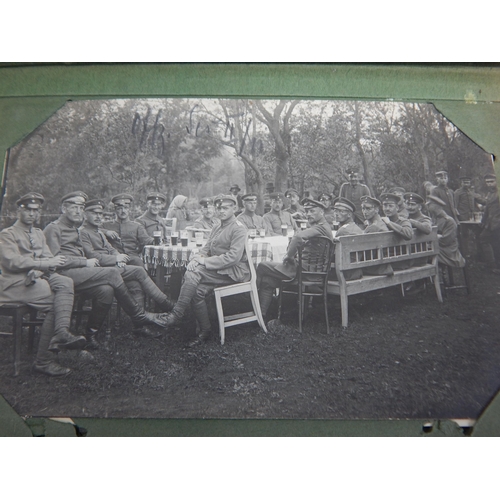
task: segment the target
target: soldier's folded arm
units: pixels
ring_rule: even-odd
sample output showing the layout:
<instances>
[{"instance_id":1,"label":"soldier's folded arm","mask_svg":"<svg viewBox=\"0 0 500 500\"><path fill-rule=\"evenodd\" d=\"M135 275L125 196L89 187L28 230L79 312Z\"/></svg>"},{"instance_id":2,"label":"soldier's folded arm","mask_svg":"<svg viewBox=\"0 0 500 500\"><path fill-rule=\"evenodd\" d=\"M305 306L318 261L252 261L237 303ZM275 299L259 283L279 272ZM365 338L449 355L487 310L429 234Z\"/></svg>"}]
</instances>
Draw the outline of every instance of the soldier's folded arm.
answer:
<instances>
[{"instance_id":1,"label":"soldier's folded arm","mask_svg":"<svg viewBox=\"0 0 500 500\"><path fill-rule=\"evenodd\" d=\"M59 229L55 224L49 224L44 230L44 232L48 247L54 256L58 256L60 254L61 244L61 237ZM83 267L87 266L87 259L84 257L73 256L69 255L65 255L66 261L63 265L59 266L61 270L62 269L67 269Z\"/></svg>"},{"instance_id":2,"label":"soldier's folded arm","mask_svg":"<svg viewBox=\"0 0 500 500\"><path fill-rule=\"evenodd\" d=\"M109 254L101 253L95 250L90 236L86 231L81 231L80 239L86 258L89 259L95 258L98 259L100 265L106 267L112 266L117 264L118 260L117 259L118 252L114 248L109 245Z\"/></svg>"}]
</instances>

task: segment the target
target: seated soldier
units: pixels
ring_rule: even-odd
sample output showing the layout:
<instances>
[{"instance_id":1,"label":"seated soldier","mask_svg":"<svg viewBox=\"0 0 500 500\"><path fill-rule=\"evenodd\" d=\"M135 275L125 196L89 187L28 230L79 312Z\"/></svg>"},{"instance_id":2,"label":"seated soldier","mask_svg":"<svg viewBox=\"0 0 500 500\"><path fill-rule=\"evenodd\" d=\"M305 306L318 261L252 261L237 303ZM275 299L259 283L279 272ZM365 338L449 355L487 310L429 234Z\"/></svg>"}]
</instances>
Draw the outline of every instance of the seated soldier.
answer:
<instances>
[{"instance_id":1,"label":"seated soldier","mask_svg":"<svg viewBox=\"0 0 500 500\"><path fill-rule=\"evenodd\" d=\"M295 221L292 217L290 213L282 210L283 208L284 199L282 193L273 193L269 195L270 201L270 211L263 216L264 223L269 227L270 236L283 235L282 230L282 225L287 225L288 230L293 229L294 232L298 229Z\"/></svg>"},{"instance_id":2,"label":"seated soldier","mask_svg":"<svg viewBox=\"0 0 500 500\"><path fill-rule=\"evenodd\" d=\"M262 315L266 318L272 299L275 290L283 280L288 280L296 276L297 268L297 262L295 258L299 247L312 238L320 236L324 236L333 240L332 230L324 216L325 207L321 202L307 198L302 201L308 222L310 227L307 228L294 235L290 242L285 256L282 263L276 262L261 262L257 267L257 284ZM310 245L303 253L303 261L304 269L307 270L308 261L316 255L318 248Z\"/></svg>"},{"instance_id":3,"label":"seated soldier","mask_svg":"<svg viewBox=\"0 0 500 500\"><path fill-rule=\"evenodd\" d=\"M264 222L264 218L260 216L255 213L257 206L257 193L248 193L242 196L242 201L244 206L244 210L237 218L248 230L255 229L258 235L261 230L264 230L266 236L270 236L271 229L269 225Z\"/></svg>"},{"instance_id":4,"label":"seated soldier","mask_svg":"<svg viewBox=\"0 0 500 500\"><path fill-rule=\"evenodd\" d=\"M54 257L47 245L42 229L32 227L39 215L45 198L40 194L31 192L17 200L17 220L13 225L0 232L0 304L5 305L23 303L46 313L42 326L34 368L38 372L51 376L67 375L71 370L60 365L57 360L57 351L61 349L78 349L84 347L86 342L85 337L72 335L69 331L74 298L73 283L71 279L55 273L54 270L65 263L67 257L61 256Z\"/></svg>"},{"instance_id":5,"label":"seated soldier","mask_svg":"<svg viewBox=\"0 0 500 500\"><path fill-rule=\"evenodd\" d=\"M290 203L290 207L284 210L292 215L293 219L298 220L305 219L305 213L304 209L299 202L300 198L297 190L293 188L290 188L285 191L285 198L287 198Z\"/></svg>"},{"instance_id":6,"label":"seated soldier","mask_svg":"<svg viewBox=\"0 0 500 500\"><path fill-rule=\"evenodd\" d=\"M383 232L390 231L387 225L380 216L380 210L382 205L380 201L376 199L369 196L363 196L361 199L362 204L361 207L364 219L365 219L365 226L364 233Z\"/></svg>"},{"instance_id":7,"label":"seated soldier","mask_svg":"<svg viewBox=\"0 0 500 500\"><path fill-rule=\"evenodd\" d=\"M336 221L332 205L333 199L333 195L328 193L322 193L318 198L321 203L326 207L324 213L325 218L330 225L332 230L336 230L338 225Z\"/></svg>"},{"instance_id":8,"label":"seated soldier","mask_svg":"<svg viewBox=\"0 0 500 500\"><path fill-rule=\"evenodd\" d=\"M195 221L193 225L195 228L207 230L211 230L215 227L220 225L220 221L218 218L214 217L215 213L215 209L213 201L211 198L202 198L199 203L201 208L202 215L197 219Z\"/></svg>"},{"instance_id":9,"label":"seated soldier","mask_svg":"<svg viewBox=\"0 0 500 500\"><path fill-rule=\"evenodd\" d=\"M404 200L404 196L406 192L406 189L402 187L394 187L390 189L389 188L389 193L395 194L395 195L399 196L400 200L398 203L398 213L401 219L402 218L408 218L408 211L405 205Z\"/></svg>"},{"instance_id":10,"label":"seated soldier","mask_svg":"<svg viewBox=\"0 0 500 500\"><path fill-rule=\"evenodd\" d=\"M129 257L125 254L119 254L117 250L113 248L107 240L104 234L99 228L102 224L104 204L101 200L90 200L85 203L85 220L80 230L80 237L86 258L97 258L101 267L110 267L117 266L130 293L138 304L144 304L145 296L156 302L163 311L170 311L174 305L150 278L143 266L128 265ZM158 337L160 333L156 331L151 332L143 325L134 328L133 332L138 335Z\"/></svg>"},{"instance_id":11,"label":"seated soldier","mask_svg":"<svg viewBox=\"0 0 500 500\"><path fill-rule=\"evenodd\" d=\"M425 234L430 234L432 231L432 220L421 212L424 201L422 197L415 193L405 193L404 198L405 204L408 214L408 219L411 223L412 227Z\"/></svg>"},{"instance_id":12,"label":"seated soldier","mask_svg":"<svg viewBox=\"0 0 500 500\"><path fill-rule=\"evenodd\" d=\"M147 209L141 216L135 219L135 221L143 226L150 237L153 237L155 231L161 231L164 241L167 235L168 229L164 220L159 214L162 209L166 207L166 197L164 194L157 192L151 192L147 194Z\"/></svg>"},{"instance_id":13,"label":"seated soldier","mask_svg":"<svg viewBox=\"0 0 500 500\"><path fill-rule=\"evenodd\" d=\"M406 240L412 239L413 235L412 224L406 219L401 217L398 211L400 198L398 195L391 193L383 193L379 196L382 202L382 206L385 216L380 219L386 224L388 228L404 238Z\"/></svg>"},{"instance_id":14,"label":"seated soldier","mask_svg":"<svg viewBox=\"0 0 500 500\"><path fill-rule=\"evenodd\" d=\"M65 255L65 262L56 267L59 273L72 279L75 292L81 292L93 298L93 307L87 323L86 337L91 347L98 347L95 337L104 322L111 306L114 296L121 307L131 318L135 328L151 323L158 323L158 315L145 311L143 305L136 302L129 292L123 280L118 267L101 267L97 258L87 258L81 241L79 228L83 219L84 205L88 198L84 192L76 191L65 195L61 201L61 217L47 225L44 231L47 243L53 255L58 256ZM135 224L143 230L142 226Z\"/></svg>"},{"instance_id":15,"label":"seated soldier","mask_svg":"<svg viewBox=\"0 0 500 500\"><path fill-rule=\"evenodd\" d=\"M362 204L362 212L365 219L365 227L364 232L365 234L381 232L388 232L390 231L386 224L382 220L379 214L381 206L381 202L378 200L369 196L364 196L361 198ZM392 266L389 264L383 264L379 265L366 267L362 272L368 275L385 275L389 276L394 274Z\"/></svg>"},{"instance_id":16,"label":"seated soldier","mask_svg":"<svg viewBox=\"0 0 500 500\"><path fill-rule=\"evenodd\" d=\"M438 229L438 235L439 249L438 262L445 265L453 267L464 267L466 262L459 250L457 231L457 224L454 219L445 212L446 203L435 195L429 195L427 199L427 206L428 210L436 224Z\"/></svg>"},{"instance_id":17,"label":"seated soldier","mask_svg":"<svg viewBox=\"0 0 500 500\"><path fill-rule=\"evenodd\" d=\"M164 326L169 327L179 323L191 303L199 326L199 334L197 339L189 344L195 346L205 341L209 336L211 328L207 307L205 300L206 295L216 287L248 281L250 277L250 273L245 253L245 247L247 231L243 224L237 220L234 215L238 207L236 198L232 195L224 194L216 197L215 202L217 214L221 221L221 225L212 231L206 244L192 259L188 264L178 300L173 309L170 313L162 315Z\"/></svg>"},{"instance_id":18,"label":"seated soldier","mask_svg":"<svg viewBox=\"0 0 500 500\"><path fill-rule=\"evenodd\" d=\"M139 266L144 265L141 257L144 246L153 244L154 238L147 233L144 226L136 222L130 221L130 213L133 197L129 194L123 193L117 195L112 198L116 214L116 221L104 223L102 227L104 232L112 245L119 253L128 255L130 257L129 264Z\"/></svg>"}]
</instances>

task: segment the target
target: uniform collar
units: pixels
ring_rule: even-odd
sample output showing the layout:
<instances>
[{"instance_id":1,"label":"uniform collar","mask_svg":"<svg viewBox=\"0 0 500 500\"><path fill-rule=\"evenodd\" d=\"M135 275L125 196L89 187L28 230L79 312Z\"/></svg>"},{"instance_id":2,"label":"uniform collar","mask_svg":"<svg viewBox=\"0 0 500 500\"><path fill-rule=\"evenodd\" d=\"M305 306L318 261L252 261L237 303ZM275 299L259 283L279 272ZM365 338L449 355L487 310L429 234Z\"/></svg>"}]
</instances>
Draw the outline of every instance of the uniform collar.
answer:
<instances>
[{"instance_id":1,"label":"uniform collar","mask_svg":"<svg viewBox=\"0 0 500 500\"><path fill-rule=\"evenodd\" d=\"M221 227L224 227L230 224L236 220L236 217L233 215L231 218L225 221L222 221L221 219Z\"/></svg>"}]
</instances>

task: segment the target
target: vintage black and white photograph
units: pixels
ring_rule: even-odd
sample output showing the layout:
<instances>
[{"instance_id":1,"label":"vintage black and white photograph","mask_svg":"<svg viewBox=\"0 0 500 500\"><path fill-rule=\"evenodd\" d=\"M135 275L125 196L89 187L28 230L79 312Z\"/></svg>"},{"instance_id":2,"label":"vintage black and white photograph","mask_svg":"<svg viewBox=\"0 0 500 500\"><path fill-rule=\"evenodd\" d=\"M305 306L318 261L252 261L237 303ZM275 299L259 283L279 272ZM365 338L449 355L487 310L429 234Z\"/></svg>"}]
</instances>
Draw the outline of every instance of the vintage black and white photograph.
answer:
<instances>
[{"instance_id":1,"label":"vintage black and white photograph","mask_svg":"<svg viewBox=\"0 0 500 500\"><path fill-rule=\"evenodd\" d=\"M71 100L7 152L2 186L0 238L0 393L19 415L83 417L318 419L477 419L500 388L500 340L498 336L500 280L500 205L492 154L478 146L432 104L419 102L328 100L277 100L202 98L141 99Z\"/></svg>"}]
</instances>

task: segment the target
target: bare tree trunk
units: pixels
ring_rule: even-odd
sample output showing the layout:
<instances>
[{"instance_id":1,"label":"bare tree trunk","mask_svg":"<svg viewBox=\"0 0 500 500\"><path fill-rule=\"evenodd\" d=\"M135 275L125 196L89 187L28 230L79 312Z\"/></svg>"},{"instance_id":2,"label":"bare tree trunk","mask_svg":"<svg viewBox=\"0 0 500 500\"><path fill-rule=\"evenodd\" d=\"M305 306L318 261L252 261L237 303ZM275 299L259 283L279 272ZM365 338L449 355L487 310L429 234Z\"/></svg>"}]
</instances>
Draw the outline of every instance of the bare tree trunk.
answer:
<instances>
[{"instance_id":1,"label":"bare tree trunk","mask_svg":"<svg viewBox=\"0 0 500 500\"><path fill-rule=\"evenodd\" d=\"M374 192L372 184L372 178L368 163L365 152L361 143L362 134L361 129L361 120L359 108L359 104L356 100L354 103L355 119L355 144L361 159L361 161L363 168L364 180L366 184L369 188L372 193Z\"/></svg>"}]
</instances>

